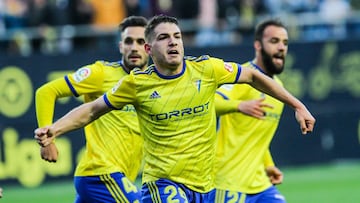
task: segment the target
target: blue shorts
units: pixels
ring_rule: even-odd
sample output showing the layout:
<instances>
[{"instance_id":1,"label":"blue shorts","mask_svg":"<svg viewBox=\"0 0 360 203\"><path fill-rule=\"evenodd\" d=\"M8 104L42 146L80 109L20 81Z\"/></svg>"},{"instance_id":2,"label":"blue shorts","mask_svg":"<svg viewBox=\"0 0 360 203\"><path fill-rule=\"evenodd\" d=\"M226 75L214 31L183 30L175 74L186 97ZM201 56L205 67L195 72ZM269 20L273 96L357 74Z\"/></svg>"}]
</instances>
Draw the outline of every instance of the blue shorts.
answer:
<instances>
[{"instance_id":1,"label":"blue shorts","mask_svg":"<svg viewBox=\"0 0 360 203\"><path fill-rule=\"evenodd\" d=\"M215 196L215 189L207 193L202 193L196 192L188 188L182 184L176 183L166 179L160 179L156 181L144 183L142 187L142 203L153 203L166 202L189 203L213 203Z\"/></svg>"},{"instance_id":2,"label":"blue shorts","mask_svg":"<svg viewBox=\"0 0 360 203\"><path fill-rule=\"evenodd\" d=\"M228 203L232 202L237 203L286 203L284 196L280 194L280 193L275 186L273 186L262 192L254 194L246 194L239 192L228 191L216 189L216 203Z\"/></svg>"},{"instance_id":3,"label":"blue shorts","mask_svg":"<svg viewBox=\"0 0 360 203\"><path fill-rule=\"evenodd\" d=\"M75 203L96 202L108 202L106 203L115 202L124 202L139 203L141 200L141 193L139 189L122 173L117 172L117 173L108 174L97 176L74 176L74 182L77 194L76 198Z\"/></svg>"}]
</instances>

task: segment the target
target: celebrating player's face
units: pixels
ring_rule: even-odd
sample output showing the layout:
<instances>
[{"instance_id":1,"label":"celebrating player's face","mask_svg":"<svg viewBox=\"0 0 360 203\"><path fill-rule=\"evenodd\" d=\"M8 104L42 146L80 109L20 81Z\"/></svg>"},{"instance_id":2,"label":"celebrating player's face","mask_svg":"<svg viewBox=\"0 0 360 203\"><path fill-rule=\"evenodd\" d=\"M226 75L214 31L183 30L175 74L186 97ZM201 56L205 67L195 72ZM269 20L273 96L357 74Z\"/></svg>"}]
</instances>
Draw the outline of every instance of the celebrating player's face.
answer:
<instances>
[{"instance_id":1,"label":"celebrating player's face","mask_svg":"<svg viewBox=\"0 0 360 203\"><path fill-rule=\"evenodd\" d=\"M285 63L285 58L287 53L288 47L288 36L287 32L284 28L280 27L272 26L270 26L265 29L263 37L262 43L261 55L263 63L266 68L268 73L272 75L275 74L279 74L283 71Z\"/></svg>"},{"instance_id":2,"label":"celebrating player's face","mask_svg":"<svg viewBox=\"0 0 360 203\"><path fill-rule=\"evenodd\" d=\"M181 32L179 28L176 24L168 23L161 23L154 29L155 36L154 40L150 43L151 49L151 54L155 63L162 67L165 67L173 71L177 70L182 62L184 55L184 50Z\"/></svg>"},{"instance_id":3,"label":"celebrating player's face","mask_svg":"<svg viewBox=\"0 0 360 203\"><path fill-rule=\"evenodd\" d=\"M121 52L123 56L123 60L125 67L130 69L131 70L136 67L142 68L147 65L148 60L148 56L144 48L145 41L144 32L145 28L140 26L138 27L130 27L126 28L122 34L122 39L120 47L120 52Z\"/></svg>"}]
</instances>

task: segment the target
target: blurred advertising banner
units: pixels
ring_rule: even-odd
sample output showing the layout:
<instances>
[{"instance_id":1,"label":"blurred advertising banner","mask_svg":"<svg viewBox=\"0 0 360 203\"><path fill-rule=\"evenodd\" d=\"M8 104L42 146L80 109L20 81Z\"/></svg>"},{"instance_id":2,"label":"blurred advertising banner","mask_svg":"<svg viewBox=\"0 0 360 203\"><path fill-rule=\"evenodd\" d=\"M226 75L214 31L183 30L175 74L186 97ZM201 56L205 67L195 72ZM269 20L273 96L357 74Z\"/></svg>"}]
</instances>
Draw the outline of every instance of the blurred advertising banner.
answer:
<instances>
[{"instance_id":1,"label":"blurred advertising banner","mask_svg":"<svg viewBox=\"0 0 360 203\"><path fill-rule=\"evenodd\" d=\"M314 43L290 43L285 70L281 77L286 88L305 103L317 119L315 131L308 135L302 135L294 117L293 110L288 107L285 108L277 134L272 142L271 149L276 163L281 166L288 166L328 162L343 159L360 159L360 41L340 41L338 42ZM33 131L37 127L34 97L36 89L45 83L58 77L62 77L67 73L97 60L116 61L120 59L120 55L115 51L101 52L90 51L77 51L67 55L32 55L28 57L0 56L0 182L20 184L25 187L36 187L46 181L51 181L59 179L71 179L79 156L83 151L85 142L82 130L78 130L63 136L56 141L60 155L57 163L47 163L40 158L38 145L33 138ZM186 55L196 56L205 54L241 63L253 59L254 55L253 46L236 46L196 48L189 48L185 50ZM81 103L81 98L73 98L58 99L55 112L55 120L73 108Z\"/></svg>"}]
</instances>

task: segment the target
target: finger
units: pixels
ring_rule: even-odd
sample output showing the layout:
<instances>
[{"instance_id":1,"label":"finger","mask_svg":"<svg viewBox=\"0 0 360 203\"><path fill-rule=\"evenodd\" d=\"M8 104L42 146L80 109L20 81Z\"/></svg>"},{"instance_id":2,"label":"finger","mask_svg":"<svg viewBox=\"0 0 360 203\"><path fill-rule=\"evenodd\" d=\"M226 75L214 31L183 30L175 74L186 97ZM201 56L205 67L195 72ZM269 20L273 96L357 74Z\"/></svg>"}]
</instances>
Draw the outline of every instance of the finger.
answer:
<instances>
[{"instance_id":1,"label":"finger","mask_svg":"<svg viewBox=\"0 0 360 203\"><path fill-rule=\"evenodd\" d=\"M265 103L261 103L260 106L264 108L268 108L273 109L274 107L275 106Z\"/></svg>"},{"instance_id":2,"label":"finger","mask_svg":"<svg viewBox=\"0 0 360 203\"><path fill-rule=\"evenodd\" d=\"M265 115L266 117L266 112L261 110L256 110L258 111L254 111L252 114L253 117L260 119L264 119Z\"/></svg>"},{"instance_id":3,"label":"finger","mask_svg":"<svg viewBox=\"0 0 360 203\"><path fill-rule=\"evenodd\" d=\"M299 122L300 128L302 132L303 136L304 135L307 133L307 129L308 129L306 125L306 123L304 119L301 119Z\"/></svg>"},{"instance_id":4,"label":"finger","mask_svg":"<svg viewBox=\"0 0 360 203\"><path fill-rule=\"evenodd\" d=\"M265 97L262 97L257 100L257 101L261 102L265 100Z\"/></svg>"},{"instance_id":5,"label":"finger","mask_svg":"<svg viewBox=\"0 0 360 203\"><path fill-rule=\"evenodd\" d=\"M306 121L307 130L308 132L312 132L313 131L314 123L310 121Z\"/></svg>"},{"instance_id":6,"label":"finger","mask_svg":"<svg viewBox=\"0 0 360 203\"><path fill-rule=\"evenodd\" d=\"M49 129L47 128L37 128L34 132L34 134L40 136L40 137L46 135L47 134Z\"/></svg>"}]
</instances>

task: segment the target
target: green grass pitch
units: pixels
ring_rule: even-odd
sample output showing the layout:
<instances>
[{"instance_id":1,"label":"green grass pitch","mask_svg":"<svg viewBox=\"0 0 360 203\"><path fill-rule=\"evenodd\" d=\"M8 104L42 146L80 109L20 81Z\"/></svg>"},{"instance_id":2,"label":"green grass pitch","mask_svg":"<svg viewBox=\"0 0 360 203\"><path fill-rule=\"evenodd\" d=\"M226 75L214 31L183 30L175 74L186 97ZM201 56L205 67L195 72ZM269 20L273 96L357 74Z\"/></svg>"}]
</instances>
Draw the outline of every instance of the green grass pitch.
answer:
<instances>
[{"instance_id":1,"label":"green grass pitch","mask_svg":"<svg viewBox=\"0 0 360 203\"><path fill-rule=\"evenodd\" d=\"M286 198L288 203L351 203L360 202L360 162L355 163L342 163L301 167L292 167L282 168L284 175L284 183L277 187ZM71 179L65 182L61 182L45 184L40 187L32 189L24 188L21 187L1 185L4 189L3 194L3 198L0 199L0 203L71 203L74 199L74 191Z\"/></svg>"}]
</instances>

